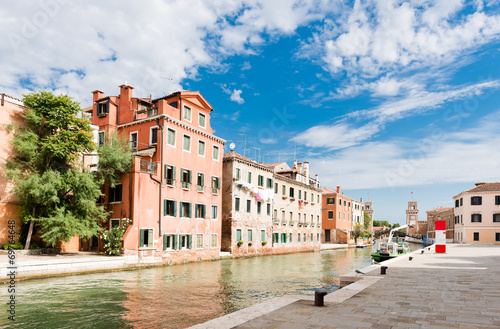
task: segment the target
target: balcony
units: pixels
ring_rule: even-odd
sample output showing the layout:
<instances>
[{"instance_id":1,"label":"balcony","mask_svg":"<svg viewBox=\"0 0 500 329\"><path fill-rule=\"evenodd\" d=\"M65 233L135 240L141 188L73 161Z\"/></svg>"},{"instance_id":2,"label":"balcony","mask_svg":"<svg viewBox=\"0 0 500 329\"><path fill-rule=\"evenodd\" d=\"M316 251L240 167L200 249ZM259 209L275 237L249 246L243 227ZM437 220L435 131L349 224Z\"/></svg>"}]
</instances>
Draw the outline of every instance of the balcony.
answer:
<instances>
[{"instance_id":1,"label":"balcony","mask_svg":"<svg viewBox=\"0 0 500 329\"><path fill-rule=\"evenodd\" d=\"M212 189L212 194L219 194L219 189L217 188L212 188L211 191Z\"/></svg>"},{"instance_id":2,"label":"balcony","mask_svg":"<svg viewBox=\"0 0 500 329\"><path fill-rule=\"evenodd\" d=\"M204 186L198 185L197 186L197 192L203 192L204 190Z\"/></svg>"},{"instance_id":3,"label":"balcony","mask_svg":"<svg viewBox=\"0 0 500 329\"><path fill-rule=\"evenodd\" d=\"M166 181L166 185L174 186L175 182L175 180L171 178L167 178Z\"/></svg>"},{"instance_id":4,"label":"balcony","mask_svg":"<svg viewBox=\"0 0 500 329\"><path fill-rule=\"evenodd\" d=\"M141 172L143 172L151 174L156 174L157 170L157 163L155 162L153 162L141 160L140 163L140 168Z\"/></svg>"},{"instance_id":5,"label":"balcony","mask_svg":"<svg viewBox=\"0 0 500 329\"><path fill-rule=\"evenodd\" d=\"M280 224L280 220L278 219L273 219L273 224L275 225L279 225Z\"/></svg>"},{"instance_id":6,"label":"balcony","mask_svg":"<svg viewBox=\"0 0 500 329\"><path fill-rule=\"evenodd\" d=\"M181 187L184 189L190 189L190 185L192 185L188 182L184 182L186 181L182 182L181 183Z\"/></svg>"}]
</instances>

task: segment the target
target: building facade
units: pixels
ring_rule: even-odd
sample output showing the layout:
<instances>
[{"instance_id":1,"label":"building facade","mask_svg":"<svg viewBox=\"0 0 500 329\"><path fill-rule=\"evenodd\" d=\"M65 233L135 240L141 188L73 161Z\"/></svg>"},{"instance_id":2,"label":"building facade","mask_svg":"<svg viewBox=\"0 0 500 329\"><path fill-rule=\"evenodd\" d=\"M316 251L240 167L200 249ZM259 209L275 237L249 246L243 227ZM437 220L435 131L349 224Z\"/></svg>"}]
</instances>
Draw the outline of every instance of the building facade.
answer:
<instances>
[{"instance_id":1,"label":"building facade","mask_svg":"<svg viewBox=\"0 0 500 329\"><path fill-rule=\"evenodd\" d=\"M427 237L431 239L435 239L436 235L435 234L435 222L438 220L444 220L446 223L446 242L450 243L454 242L454 228L455 224L454 219L454 207L440 207L438 208L426 211L427 217Z\"/></svg>"},{"instance_id":2,"label":"building facade","mask_svg":"<svg viewBox=\"0 0 500 329\"><path fill-rule=\"evenodd\" d=\"M322 224L323 234L323 243L343 243L347 244L352 243L351 239L351 235L353 227L352 221L353 211L353 200L340 192L340 186L337 186L336 191L326 188L322 188L323 197L323 206L322 210L323 220Z\"/></svg>"},{"instance_id":3,"label":"building facade","mask_svg":"<svg viewBox=\"0 0 500 329\"><path fill-rule=\"evenodd\" d=\"M419 215L418 202L413 200L408 202L408 206L406 212L406 224L410 226L408 229L408 234L416 234L423 235L427 234L427 220L419 220Z\"/></svg>"},{"instance_id":4,"label":"building facade","mask_svg":"<svg viewBox=\"0 0 500 329\"><path fill-rule=\"evenodd\" d=\"M116 225L123 225L123 220L128 218L131 222L124 235L125 254L142 257L160 257L169 263L174 263L217 258L220 250L222 197L221 193L223 140L212 133L210 118L213 108L198 92L180 91L157 99L132 97L133 87L126 85L120 85L120 95L103 97L103 92L98 90L93 92L92 123L99 127L99 143L105 143L108 135L116 131L127 139L135 157L132 172L121 175L120 184L113 188L106 186L104 200L112 214L106 226L110 228Z\"/></svg>"},{"instance_id":5,"label":"building facade","mask_svg":"<svg viewBox=\"0 0 500 329\"><path fill-rule=\"evenodd\" d=\"M455 242L462 243L487 243L500 244L500 183L482 183L475 183L476 187L470 189L460 193L453 197L454 203L454 208Z\"/></svg>"}]
</instances>

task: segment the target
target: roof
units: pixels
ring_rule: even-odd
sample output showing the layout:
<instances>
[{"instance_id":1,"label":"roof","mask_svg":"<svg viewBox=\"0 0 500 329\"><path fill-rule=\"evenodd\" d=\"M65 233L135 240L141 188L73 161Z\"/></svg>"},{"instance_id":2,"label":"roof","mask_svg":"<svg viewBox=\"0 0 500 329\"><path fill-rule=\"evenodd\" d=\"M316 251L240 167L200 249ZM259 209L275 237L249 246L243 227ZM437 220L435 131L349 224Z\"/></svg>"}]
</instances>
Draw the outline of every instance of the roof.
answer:
<instances>
[{"instance_id":1,"label":"roof","mask_svg":"<svg viewBox=\"0 0 500 329\"><path fill-rule=\"evenodd\" d=\"M170 98L176 95L180 95L181 97L182 98L187 99L188 96L195 96L199 98L199 99L206 107L210 112L214 110L212 106L208 102L201 94L199 91L177 91L168 95L155 99L152 100L153 103L157 102L157 101L165 99Z\"/></svg>"},{"instance_id":2,"label":"roof","mask_svg":"<svg viewBox=\"0 0 500 329\"><path fill-rule=\"evenodd\" d=\"M451 207L440 207L430 210L426 211L427 213L436 212L448 211L449 210L454 208Z\"/></svg>"},{"instance_id":3,"label":"roof","mask_svg":"<svg viewBox=\"0 0 500 329\"><path fill-rule=\"evenodd\" d=\"M276 173L274 173L274 177L288 182L292 184L294 184L308 188L318 192L322 192L321 189L317 188L307 184L301 182L283 175Z\"/></svg>"},{"instance_id":4,"label":"roof","mask_svg":"<svg viewBox=\"0 0 500 329\"><path fill-rule=\"evenodd\" d=\"M275 163L263 164L263 166L273 168L282 164L286 164L286 162L282 162L278 163Z\"/></svg>"},{"instance_id":5,"label":"roof","mask_svg":"<svg viewBox=\"0 0 500 329\"><path fill-rule=\"evenodd\" d=\"M229 151L231 152L228 152L223 155L223 159L225 159L236 158L244 161L254 163L252 164L256 164L258 163L240 154L233 151Z\"/></svg>"},{"instance_id":6,"label":"roof","mask_svg":"<svg viewBox=\"0 0 500 329\"><path fill-rule=\"evenodd\" d=\"M328 188L324 187L323 188L319 188L323 191L323 194L337 194L337 192Z\"/></svg>"},{"instance_id":7,"label":"roof","mask_svg":"<svg viewBox=\"0 0 500 329\"><path fill-rule=\"evenodd\" d=\"M468 190L464 191L467 192L481 192L500 191L500 182L495 182L493 183L476 183L477 186Z\"/></svg>"}]
</instances>

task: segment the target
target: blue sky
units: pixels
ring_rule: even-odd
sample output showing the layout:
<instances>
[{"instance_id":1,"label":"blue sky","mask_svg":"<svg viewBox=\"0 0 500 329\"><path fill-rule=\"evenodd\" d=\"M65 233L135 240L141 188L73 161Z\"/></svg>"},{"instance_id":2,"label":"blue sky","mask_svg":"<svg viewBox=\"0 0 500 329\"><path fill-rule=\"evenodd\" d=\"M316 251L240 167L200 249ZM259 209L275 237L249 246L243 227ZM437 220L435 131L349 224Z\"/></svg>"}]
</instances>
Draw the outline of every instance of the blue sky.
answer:
<instances>
[{"instance_id":1,"label":"blue sky","mask_svg":"<svg viewBox=\"0 0 500 329\"><path fill-rule=\"evenodd\" d=\"M500 127L500 1L419 0L411 1L341 1L319 0L234 1L222 0L151 1L146 4L130 1L88 1L83 4L67 0L44 0L29 5L19 2L0 5L0 27L2 31L0 50L0 90L17 97L32 90L47 89L69 94L86 106L91 103L91 90L99 89L108 94L118 94L118 86L125 81L135 87L135 95L157 97L178 90L199 90L214 108L212 123L216 135L236 143L236 151L243 154L245 137L247 141L246 156L263 162L293 161L294 153L299 161L309 161L313 173L319 174L322 185L333 189L339 184L347 196L373 200L376 219L403 223L407 204L412 196L419 202L420 216L433 207L452 205L451 198L479 181L499 181L500 152L498 131Z\"/></svg>"}]
</instances>

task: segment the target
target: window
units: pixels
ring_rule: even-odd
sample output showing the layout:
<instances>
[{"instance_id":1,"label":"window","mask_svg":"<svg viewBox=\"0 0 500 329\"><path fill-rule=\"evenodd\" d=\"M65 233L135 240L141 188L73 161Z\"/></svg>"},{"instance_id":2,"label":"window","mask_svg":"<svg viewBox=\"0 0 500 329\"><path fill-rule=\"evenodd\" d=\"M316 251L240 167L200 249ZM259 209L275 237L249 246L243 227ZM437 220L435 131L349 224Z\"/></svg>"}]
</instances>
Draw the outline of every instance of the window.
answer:
<instances>
[{"instance_id":1,"label":"window","mask_svg":"<svg viewBox=\"0 0 500 329\"><path fill-rule=\"evenodd\" d=\"M235 178L238 180L241 180L241 170L240 168L236 168L235 174Z\"/></svg>"},{"instance_id":2,"label":"window","mask_svg":"<svg viewBox=\"0 0 500 329\"><path fill-rule=\"evenodd\" d=\"M267 188L272 188L273 186L273 180L271 178L267 178Z\"/></svg>"},{"instance_id":3,"label":"window","mask_svg":"<svg viewBox=\"0 0 500 329\"><path fill-rule=\"evenodd\" d=\"M455 206L456 208L459 207L459 199L455 200Z\"/></svg>"},{"instance_id":4,"label":"window","mask_svg":"<svg viewBox=\"0 0 500 329\"><path fill-rule=\"evenodd\" d=\"M476 222L480 223L482 221L481 214L471 214L471 222Z\"/></svg>"},{"instance_id":5,"label":"window","mask_svg":"<svg viewBox=\"0 0 500 329\"><path fill-rule=\"evenodd\" d=\"M98 134L98 144L99 146L103 146L105 141L105 132L103 131L99 131Z\"/></svg>"},{"instance_id":6,"label":"window","mask_svg":"<svg viewBox=\"0 0 500 329\"><path fill-rule=\"evenodd\" d=\"M204 219L206 216L206 206L203 204L196 204L195 207L195 218L199 218Z\"/></svg>"},{"instance_id":7,"label":"window","mask_svg":"<svg viewBox=\"0 0 500 329\"><path fill-rule=\"evenodd\" d=\"M248 172L247 177L247 181L250 185L252 182L252 173L250 172Z\"/></svg>"},{"instance_id":8,"label":"window","mask_svg":"<svg viewBox=\"0 0 500 329\"><path fill-rule=\"evenodd\" d=\"M500 241L500 232L496 232L495 235L495 241L498 242Z\"/></svg>"},{"instance_id":9,"label":"window","mask_svg":"<svg viewBox=\"0 0 500 329\"><path fill-rule=\"evenodd\" d=\"M291 243L292 241L292 237L293 239L292 234L293 233L289 233L288 238L289 236L289 238L288 242Z\"/></svg>"},{"instance_id":10,"label":"window","mask_svg":"<svg viewBox=\"0 0 500 329\"><path fill-rule=\"evenodd\" d=\"M175 179L175 175L176 171L175 170L175 166L170 165L166 164L165 167L165 174L166 184L172 186L174 185Z\"/></svg>"},{"instance_id":11,"label":"window","mask_svg":"<svg viewBox=\"0 0 500 329\"><path fill-rule=\"evenodd\" d=\"M304 241L302 242L306 242L306 233L303 233L303 237Z\"/></svg>"},{"instance_id":12,"label":"window","mask_svg":"<svg viewBox=\"0 0 500 329\"><path fill-rule=\"evenodd\" d=\"M205 128L206 126L206 116L204 114L200 113L199 114L198 123L200 127L201 127Z\"/></svg>"},{"instance_id":13,"label":"window","mask_svg":"<svg viewBox=\"0 0 500 329\"><path fill-rule=\"evenodd\" d=\"M265 230L261 230L261 242L266 241L266 232Z\"/></svg>"},{"instance_id":14,"label":"window","mask_svg":"<svg viewBox=\"0 0 500 329\"><path fill-rule=\"evenodd\" d=\"M192 236L189 234L182 234L184 235L179 235L179 248L182 249L191 249L192 247Z\"/></svg>"},{"instance_id":15,"label":"window","mask_svg":"<svg viewBox=\"0 0 500 329\"><path fill-rule=\"evenodd\" d=\"M351 206L351 203L349 201L348 203L348 208L352 207Z\"/></svg>"},{"instance_id":16,"label":"window","mask_svg":"<svg viewBox=\"0 0 500 329\"><path fill-rule=\"evenodd\" d=\"M115 228L120 226L120 219L110 219L110 228Z\"/></svg>"},{"instance_id":17,"label":"window","mask_svg":"<svg viewBox=\"0 0 500 329\"><path fill-rule=\"evenodd\" d=\"M301 242L301 235L302 234L298 233L298 242Z\"/></svg>"},{"instance_id":18,"label":"window","mask_svg":"<svg viewBox=\"0 0 500 329\"><path fill-rule=\"evenodd\" d=\"M165 199L164 202L164 216L168 216L175 217L176 215L176 202L173 200L169 200Z\"/></svg>"},{"instance_id":19,"label":"window","mask_svg":"<svg viewBox=\"0 0 500 329\"><path fill-rule=\"evenodd\" d=\"M190 152L191 148L191 137L187 135L184 135L183 138L183 150L186 151Z\"/></svg>"},{"instance_id":20,"label":"window","mask_svg":"<svg viewBox=\"0 0 500 329\"><path fill-rule=\"evenodd\" d=\"M191 121L191 108L190 108L186 106L184 106L183 117L185 120L190 121Z\"/></svg>"},{"instance_id":21,"label":"window","mask_svg":"<svg viewBox=\"0 0 500 329\"><path fill-rule=\"evenodd\" d=\"M313 242L313 233L310 233L310 242Z\"/></svg>"},{"instance_id":22,"label":"window","mask_svg":"<svg viewBox=\"0 0 500 329\"><path fill-rule=\"evenodd\" d=\"M320 196L318 193L317 198L317 203L320 203Z\"/></svg>"},{"instance_id":23,"label":"window","mask_svg":"<svg viewBox=\"0 0 500 329\"><path fill-rule=\"evenodd\" d=\"M172 129L168 128L167 131L167 144L175 147L176 137L176 131Z\"/></svg>"},{"instance_id":24,"label":"window","mask_svg":"<svg viewBox=\"0 0 500 329\"><path fill-rule=\"evenodd\" d=\"M307 201L307 193L308 192L304 191L304 200Z\"/></svg>"},{"instance_id":25,"label":"window","mask_svg":"<svg viewBox=\"0 0 500 329\"><path fill-rule=\"evenodd\" d=\"M493 214L493 222L500 222L500 214Z\"/></svg>"},{"instance_id":26,"label":"window","mask_svg":"<svg viewBox=\"0 0 500 329\"><path fill-rule=\"evenodd\" d=\"M282 195L285 196L286 194L286 186L284 185L282 185Z\"/></svg>"},{"instance_id":27,"label":"window","mask_svg":"<svg viewBox=\"0 0 500 329\"><path fill-rule=\"evenodd\" d=\"M302 197L302 192L299 188L298 193L298 199L301 199Z\"/></svg>"},{"instance_id":28,"label":"window","mask_svg":"<svg viewBox=\"0 0 500 329\"><path fill-rule=\"evenodd\" d=\"M197 234L196 248L199 249L203 249L203 234Z\"/></svg>"},{"instance_id":29,"label":"window","mask_svg":"<svg viewBox=\"0 0 500 329\"><path fill-rule=\"evenodd\" d=\"M279 233L273 233L273 243L279 243Z\"/></svg>"},{"instance_id":30,"label":"window","mask_svg":"<svg viewBox=\"0 0 500 329\"><path fill-rule=\"evenodd\" d=\"M278 183L275 183L274 186L274 193L277 194L278 194Z\"/></svg>"},{"instance_id":31,"label":"window","mask_svg":"<svg viewBox=\"0 0 500 329\"><path fill-rule=\"evenodd\" d=\"M259 200L257 203L257 214L261 214L261 203Z\"/></svg>"},{"instance_id":32,"label":"window","mask_svg":"<svg viewBox=\"0 0 500 329\"><path fill-rule=\"evenodd\" d=\"M205 154L205 142L200 140L198 143L198 155L203 156L204 158Z\"/></svg>"},{"instance_id":33,"label":"window","mask_svg":"<svg viewBox=\"0 0 500 329\"><path fill-rule=\"evenodd\" d=\"M318 232L317 235L317 240L315 241L319 242L320 240L320 236Z\"/></svg>"},{"instance_id":34,"label":"window","mask_svg":"<svg viewBox=\"0 0 500 329\"><path fill-rule=\"evenodd\" d=\"M495 196L495 205L500 205L500 196Z\"/></svg>"},{"instance_id":35,"label":"window","mask_svg":"<svg viewBox=\"0 0 500 329\"><path fill-rule=\"evenodd\" d=\"M213 220L217 220L218 212L218 207L216 205L212 205L211 208L211 219Z\"/></svg>"},{"instance_id":36,"label":"window","mask_svg":"<svg viewBox=\"0 0 500 329\"><path fill-rule=\"evenodd\" d=\"M473 232L473 241L479 241L479 232Z\"/></svg>"},{"instance_id":37,"label":"window","mask_svg":"<svg viewBox=\"0 0 500 329\"><path fill-rule=\"evenodd\" d=\"M242 240L241 231L241 229L237 229L236 232L236 242L240 242L238 241Z\"/></svg>"},{"instance_id":38,"label":"window","mask_svg":"<svg viewBox=\"0 0 500 329\"><path fill-rule=\"evenodd\" d=\"M150 128L150 145L158 144L157 143L158 128L157 127L154 127Z\"/></svg>"},{"instance_id":39,"label":"window","mask_svg":"<svg viewBox=\"0 0 500 329\"><path fill-rule=\"evenodd\" d=\"M339 205L342 205L342 201L339 197Z\"/></svg>"},{"instance_id":40,"label":"window","mask_svg":"<svg viewBox=\"0 0 500 329\"><path fill-rule=\"evenodd\" d=\"M219 147L217 146L213 146L212 159L218 161L219 161Z\"/></svg>"},{"instance_id":41,"label":"window","mask_svg":"<svg viewBox=\"0 0 500 329\"><path fill-rule=\"evenodd\" d=\"M211 248L217 248L218 242L217 234L211 234Z\"/></svg>"},{"instance_id":42,"label":"window","mask_svg":"<svg viewBox=\"0 0 500 329\"><path fill-rule=\"evenodd\" d=\"M163 237L163 250L173 250L177 249L177 236L172 234L165 234Z\"/></svg>"},{"instance_id":43,"label":"window","mask_svg":"<svg viewBox=\"0 0 500 329\"><path fill-rule=\"evenodd\" d=\"M460 198L460 206L464 205L463 204L463 198Z\"/></svg>"},{"instance_id":44,"label":"window","mask_svg":"<svg viewBox=\"0 0 500 329\"><path fill-rule=\"evenodd\" d=\"M122 184L116 184L114 188L110 187L109 188L109 201L110 203L115 202L122 202Z\"/></svg>"},{"instance_id":45,"label":"window","mask_svg":"<svg viewBox=\"0 0 500 329\"><path fill-rule=\"evenodd\" d=\"M271 214L271 204L267 203L266 205L267 209L267 215L270 216Z\"/></svg>"},{"instance_id":46,"label":"window","mask_svg":"<svg viewBox=\"0 0 500 329\"><path fill-rule=\"evenodd\" d=\"M251 200L247 200L247 204L246 209L247 213L250 213L251 211Z\"/></svg>"},{"instance_id":47,"label":"window","mask_svg":"<svg viewBox=\"0 0 500 329\"><path fill-rule=\"evenodd\" d=\"M335 204L335 198L327 198L327 204Z\"/></svg>"},{"instance_id":48,"label":"window","mask_svg":"<svg viewBox=\"0 0 500 329\"><path fill-rule=\"evenodd\" d=\"M294 188L290 187L289 192L289 194L290 198L294 198Z\"/></svg>"},{"instance_id":49,"label":"window","mask_svg":"<svg viewBox=\"0 0 500 329\"><path fill-rule=\"evenodd\" d=\"M258 175L258 185L259 187L263 187L264 185L264 177L262 175Z\"/></svg>"},{"instance_id":50,"label":"window","mask_svg":"<svg viewBox=\"0 0 500 329\"><path fill-rule=\"evenodd\" d=\"M333 211L328 211L328 219L331 220L332 220L334 216L333 215Z\"/></svg>"},{"instance_id":51,"label":"window","mask_svg":"<svg viewBox=\"0 0 500 329\"><path fill-rule=\"evenodd\" d=\"M197 191L199 192L203 192L204 188L204 173L198 173L197 176Z\"/></svg>"},{"instance_id":52,"label":"window","mask_svg":"<svg viewBox=\"0 0 500 329\"><path fill-rule=\"evenodd\" d=\"M181 168L181 182L182 188L187 189L189 189L192 182L192 175L191 170Z\"/></svg>"},{"instance_id":53,"label":"window","mask_svg":"<svg viewBox=\"0 0 500 329\"><path fill-rule=\"evenodd\" d=\"M287 241L287 233L281 233L281 243L286 243Z\"/></svg>"},{"instance_id":54,"label":"window","mask_svg":"<svg viewBox=\"0 0 500 329\"><path fill-rule=\"evenodd\" d=\"M130 147L133 149L137 149L138 145L138 133L136 132L132 132L134 133L130 133Z\"/></svg>"},{"instance_id":55,"label":"window","mask_svg":"<svg viewBox=\"0 0 500 329\"><path fill-rule=\"evenodd\" d=\"M140 248L152 248L153 246L153 236L154 238L153 231L155 230L151 229L141 229L140 232Z\"/></svg>"},{"instance_id":56,"label":"window","mask_svg":"<svg viewBox=\"0 0 500 329\"><path fill-rule=\"evenodd\" d=\"M240 211L240 198L235 198L235 211Z\"/></svg>"},{"instance_id":57,"label":"window","mask_svg":"<svg viewBox=\"0 0 500 329\"><path fill-rule=\"evenodd\" d=\"M220 178L218 177L212 176L212 193L214 194L218 194L220 187Z\"/></svg>"},{"instance_id":58,"label":"window","mask_svg":"<svg viewBox=\"0 0 500 329\"><path fill-rule=\"evenodd\" d=\"M252 230L247 230L247 234L248 242L252 242L253 241Z\"/></svg>"},{"instance_id":59,"label":"window","mask_svg":"<svg viewBox=\"0 0 500 329\"><path fill-rule=\"evenodd\" d=\"M344 199L344 207L346 207L346 201Z\"/></svg>"},{"instance_id":60,"label":"window","mask_svg":"<svg viewBox=\"0 0 500 329\"><path fill-rule=\"evenodd\" d=\"M180 202L180 217L182 217L191 218L191 203L185 202Z\"/></svg>"},{"instance_id":61,"label":"window","mask_svg":"<svg viewBox=\"0 0 500 329\"><path fill-rule=\"evenodd\" d=\"M104 115L109 112L109 102L103 102L105 103L100 103L96 104L96 110L97 116Z\"/></svg>"},{"instance_id":62,"label":"window","mask_svg":"<svg viewBox=\"0 0 500 329\"><path fill-rule=\"evenodd\" d=\"M482 205L482 197L478 196L473 196L475 197L471 197L471 205Z\"/></svg>"}]
</instances>

